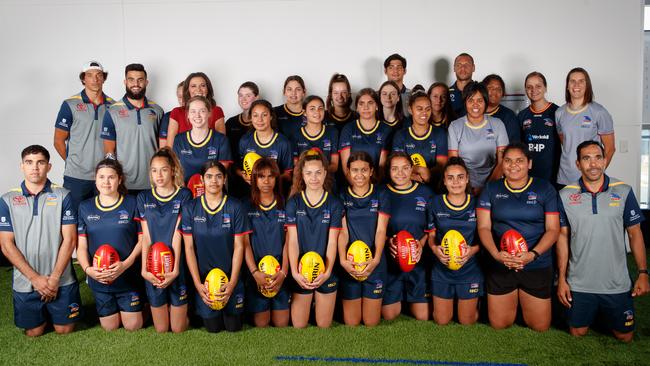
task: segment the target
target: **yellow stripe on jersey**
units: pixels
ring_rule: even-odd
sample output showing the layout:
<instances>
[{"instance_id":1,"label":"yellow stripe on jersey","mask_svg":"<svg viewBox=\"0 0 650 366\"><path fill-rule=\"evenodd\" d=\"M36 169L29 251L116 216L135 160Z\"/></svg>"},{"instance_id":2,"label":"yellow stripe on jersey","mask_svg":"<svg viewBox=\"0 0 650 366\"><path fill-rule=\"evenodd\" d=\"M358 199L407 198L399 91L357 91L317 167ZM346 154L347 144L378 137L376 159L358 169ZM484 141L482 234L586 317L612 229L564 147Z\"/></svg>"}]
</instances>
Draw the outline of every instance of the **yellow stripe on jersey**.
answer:
<instances>
[{"instance_id":1,"label":"yellow stripe on jersey","mask_svg":"<svg viewBox=\"0 0 650 366\"><path fill-rule=\"evenodd\" d=\"M213 211L209 208L205 199L205 195L201 195L201 203L204 209L208 214L213 215L217 214L218 212L222 210L225 204L227 199L227 195L224 195L221 201Z\"/></svg>"}]
</instances>

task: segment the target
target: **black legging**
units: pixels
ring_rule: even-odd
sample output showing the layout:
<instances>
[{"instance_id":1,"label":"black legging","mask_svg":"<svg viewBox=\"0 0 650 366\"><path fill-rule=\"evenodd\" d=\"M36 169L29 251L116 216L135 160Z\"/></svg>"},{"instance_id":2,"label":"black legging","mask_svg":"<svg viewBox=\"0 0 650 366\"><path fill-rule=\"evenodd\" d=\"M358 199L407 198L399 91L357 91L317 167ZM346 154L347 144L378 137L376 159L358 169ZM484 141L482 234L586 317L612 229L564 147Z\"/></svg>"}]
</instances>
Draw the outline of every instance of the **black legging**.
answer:
<instances>
[{"instance_id":1,"label":"black legging","mask_svg":"<svg viewBox=\"0 0 650 366\"><path fill-rule=\"evenodd\" d=\"M212 333L216 333L225 330L229 332L234 332L238 331L242 329L242 323L240 315L230 315L222 312L215 317L211 318L203 318L203 323L208 332Z\"/></svg>"}]
</instances>

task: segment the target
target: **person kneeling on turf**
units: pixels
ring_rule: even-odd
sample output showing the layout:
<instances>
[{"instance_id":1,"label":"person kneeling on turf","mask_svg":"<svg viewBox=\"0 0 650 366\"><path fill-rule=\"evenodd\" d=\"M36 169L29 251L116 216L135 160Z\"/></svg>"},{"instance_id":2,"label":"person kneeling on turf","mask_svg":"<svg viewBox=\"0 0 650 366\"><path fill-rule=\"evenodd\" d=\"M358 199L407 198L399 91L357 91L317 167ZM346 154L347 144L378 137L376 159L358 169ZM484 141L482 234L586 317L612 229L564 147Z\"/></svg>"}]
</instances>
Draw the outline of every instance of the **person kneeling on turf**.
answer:
<instances>
[{"instance_id":1,"label":"person kneeling on turf","mask_svg":"<svg viewBox=\"0 0 650 366\"><path fill-rule=\"evenodd\" d=\"M70 259L76 244L76 212L69 191L50 182L46 176L51 168L49 151L39 145L32 145L22 151L21 169L25 178L20 188L14 189L3 195L0 201L0 242L3 253L14 267L13 284L14 321L17 327L25 329L26 336L36 337L43 334L48 320L53 323L55 332L59 334L71 333L74 329L74 324L80 317L81 302L78 283Z\"/></svg>"}]
</instances>

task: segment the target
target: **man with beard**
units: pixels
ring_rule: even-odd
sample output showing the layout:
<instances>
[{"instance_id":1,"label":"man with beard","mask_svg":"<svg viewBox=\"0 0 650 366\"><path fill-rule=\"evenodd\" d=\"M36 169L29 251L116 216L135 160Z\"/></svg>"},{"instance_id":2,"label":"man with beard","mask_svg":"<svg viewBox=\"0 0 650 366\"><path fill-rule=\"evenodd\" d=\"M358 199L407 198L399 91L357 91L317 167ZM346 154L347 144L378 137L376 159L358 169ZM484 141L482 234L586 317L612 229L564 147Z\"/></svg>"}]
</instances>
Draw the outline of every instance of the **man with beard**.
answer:
<instances>
[{"instance_id":1,"label":"man with beard","mask_svg":"<svg viewBox=\"0 0 650 366\"><path fill-rule=\"evenodd\" d=\"M466 85L473 81L472 77L475 70L475 64L472 56L466 53L461 53L455 58L454 65L454 72L457 78L454 84L449 88L451 104L456 116L461 117L466 114L465 105L463 99L462 93Z\"/></svg>"},{"instance_id":2,"label":"man with beard","mask_svg":"<svg viewBox=\"0 0 650 366\"><path fill-rule=\"evenodd\" d=\"M90 61L83 65L79 77L84 89L79 93L70 97L63 101L56 119L54 137L54 147L65 163L63 186L69 190L73 205L76 210L81 201L93 196L95 189L95 166L103 157L103 144L100 135L102 121L105 113L114 100L103 93L103 86L108 74L98 61Z\"/></svg>"},{"instance_id":3,"label":"man with beard","mask_svg":"<svg viewBox=\"0 0 650 366\"><path fill-rule=\"evenodd\" d=\"M149 167L150 161L158 146L159 128L161 119L164 113L161 107L146 98L146 88L148 84L146 69L140 64L130 64L125 67L125 79L126 93L122 100L112 105L104 117L101 135L104 140L104 153L114 155L123 165L126 179L125 184L130 193L136 195L141 191L151 188L149 177Z\"/></svg>"},{"instance_id":4,"label":"man with beard","mask_svg":"<svg viewBox=\"0 0 650 366\"><path fill-rule=\"evenodd\" d=\"M607 160L603 146L595 141L585 141L577 147L577 166L581 173L578 182L567 186L560 191L560 199L564 208L561 221L562 226L557 245L558 277L558 296L561 303L566 307L570 333L574 336L585 336L598 315L605 321L605 326L613 331L614 337L627 343L633 339L634 319L633 297L644 295L650 291L644 241L640 225L644 219L634 194L630 186L604 174ZM628 234L630 247L638 269L638 277L633 285L628 271L624 232Z\"/></svg>"}]
</instances>

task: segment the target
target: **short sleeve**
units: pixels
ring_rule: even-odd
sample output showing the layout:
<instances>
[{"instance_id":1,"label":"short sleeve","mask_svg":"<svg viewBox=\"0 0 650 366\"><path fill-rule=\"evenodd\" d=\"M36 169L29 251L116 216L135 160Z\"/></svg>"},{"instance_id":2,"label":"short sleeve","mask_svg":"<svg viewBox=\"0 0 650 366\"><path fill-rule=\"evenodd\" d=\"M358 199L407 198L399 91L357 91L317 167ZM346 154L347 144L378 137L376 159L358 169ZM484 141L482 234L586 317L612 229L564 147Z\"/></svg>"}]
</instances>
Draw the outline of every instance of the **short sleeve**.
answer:
<instances>
[{"instance_id":1,"label":"short sleeve","mask_svg":"<svg viewBox=\"0 0 650 366\"><path fill-rule=\"evenodd\" d=\"M145 193L147 192L142 192L138 194L136 202L137 212L137 217L141 220L142 220L146 221L146 217L145 212L146 214L145 203Z\"/></svg>"},{"instance_id":2,"label":"short sleeve","mask_svg":"<svg viewBox=\"0 0 650 366\"><path fill-rule=\"evenodd\" d=\"M238 203L234 208L234 236L244 235L251 232L251 228L247 219L247 214L242 204Z\"/></svg>"},{"instance_id":3,"label":"short sleeve","mask_svg":"<svg viewBox=\"0 0 650 366\"><path fill-rule=\"evenodd\" d=\"M286 217L286 226L296 226L296 204L294 199L289 199L289 200L286 205L285 209Z\"/></svg>"},{"instance_id":4,"label":"short sleeve","mask_svg":"<svg viewBox=\"0 0 650 366\"><path fill-rule=\"evenodd\" d=\"M426 215L426 228L425 232L432 232L435 228L435 215L432 204L434 197L432 192L427 198Z\"/></svg>"},{"instance_id":5,"label":"short sleeve","mask_svg":"<svg viewBox=\"0 0 650 366\"><path fill-rule=\"evenodd\" d=\"M339 138L339 134L338 130L334 127L329 127L331 130L331 138L332 150L332 154L338 154Z\"/></svg>"},{"instance_id":6,"label":"short sleeve","mask_svg":"<svg viewBox=\"0 0 650 366\"><path fill-rule=\"evenodd\" d=\"M624 218L624 224L626 228L633 226L640 223L644 221L644 217L640 208L637 200L631 188L625 201Z\"/></svg>"},{"instance_id":7,"label":"short sleeve","mask_svg":"<svg viewBox=\"0 0 650 366\"><path fill-rule=\"evenodd\" d=\"M559 213L560 227L569 227L569 222L562 202L561 195L558 195L558 207Z\"/></svg>"},{"instance_id":8,"label":"short sleeve","mask_svg":"<svg viewBox=\"0 0 650 366\"><path fill-rule=\"evenodd\" d=\"M389 216L393 215L392 214L391 201L389 194L387 190L382 188L379 193L378 198L379 196L379 213Z\"/></svg>"},{"instance_id":9,"label":"short sleeve","mask_svg":"<svg viewBox=\"0 0 650 366\"><path fill-rule=\"evenodd\" d=\"M496 138L497 148L507 146L509 143L508 133L503 122L499 120L500 123L495 123L496 129Z\"/></svg>"},{"instance_id":10,"label":"short sleeve","mask_svg":"<svg viewBox=\"0 0 650 366\"><path fill-rule=\"evenodd\" d=\"M452 123L452 124L448 129L448 135L447 139L448 151L458 151L459 147L458 133L457 132L456 123Z\"/></svg>"},{"instance_id":11,"label":"short sleeve","mask_svg":"<svg viewBox=\"0 0 650 366\"><path fill-rule=\"evenodd\" d=\"M101 135L102 139L114 141L116 140L116 134L114 122L109 111L106 111L103 118Z\"/></svg>"},{"instance_id":12,"label":"short sleeve","mask_svg":"<svg viewBox=\"0 0 650 366\"><path fill-rule=\"evenodd\" d=\"M220 140L219 153L219 161L222 162L232 162L233 160L232 154L231 152L230 143L226 137L222 135L221 136Z\"/></svg>"},{"instance_id":13,"label":"short sleeve","mask_svg":"<svg viewBox=\"0 0 650 366\"><path fill-rule=\"evenodd\" d=\"M505 120L503 121L506 127L509 141L510 143L515 142L521 142L521 136L518 119L517 118L513 111L508 110L507 114L504 117Z\"/></svg>"},{"instance_id":14,"label":"short sleeve","mask_svg":"<svg viewBox=\"0 0 650 366\"><path fill-rule=\"evenodd\" d=\"M66 131L70 131L73 121L73 117L72 112L67 102L64 101L61 106L57 116L55 124L55 128L60 129Z\"/></svg>"},{"instance_id":15,"label":"short sleeve","mask_svg":"<svg viewBox=\"0 0 650 366\"><path fill-rule=\"evenodd\" d=\"M597 127L599 135L605 135L614 133L613 119L611 115L605 108L601 106L598 110Z\"/></svg>"},{"instance_id":16,"label":"short sleeve","mask_svg":"<svg viewBox=\"0 0 650 366\"><path fill-rule=\"evenodd\" d=\"M192 220L193 212L192 208L193 204L189 203L181 207L181 233L184 235L191 235L193 231Z\"/></svg>"},{"instance_id":17,"label":"short sleeve","mask_svg":"<svg viewBox=\"0 0 650 366\"><path fill-rule=\"evenodd\" d=\"M168 133L169 122L170 116L170 112L166 112L163 116L161 120L159 131L159 138L165 140L167 139Z\"/></svg>"},{"instance_id":18,"label":"short sleeve","mask_svg":"<svg viewBox=\"0 0 650 366\"><path fill-rule=\"evenodd\" d=\"M490 188L488 184L483 190L480 195L478 202L477 209L481 209L490 211L491 209L491 205Z\"/></svg>"},{"instance_id":19,"label":"short sleeve","mask_svg":"<svg viewBox=\"0 0 650 366\"><path fill-rule=\"evenodd\" d=\"M4 199L0 199L0 231L5 232L13 232L13 228L12 223L10 211L8 206Z\"/></svg>"},{"instance_id":20,"label":"short sleeve","mask_svg":"<svg viewBox=\"0 0 650 366\"><path fill-rule=\"evenodd\" d=\"M555 113L556 128L559 135L560 134L564 134L564 132L562 128L562 108L558 108Z\"/></svg>"},{"instance_id":21,"label":"short sleeve","mask_svg":"<svg viewBox=\"0 0 650 366\"><path fill-rule=\"evenodd\" d=\"M558 194L556 190L552 187L550 183L547 183L544 201L544 210L545 214L559 214L558 200Z\"/></svg>"},{"instance_id":22,"label":"short sleeve","mask_svg":"<svg viewBox=\"0 0 650 366\"><path fill-rule=\"evenodd\" d=\"M82 204L81 206L80 204L79 209L77 216L77 229L78 235L82 236L86 236L87 232L87 224L85 220L86 215Z\"/></svg>"},{"instance_id":23,"label":"short sleeve","mask_svg":"<svg viewBox=\"0 0 650 366\"><path fill-rule=\"evenodd\" d=\"M436 145L436 157L447 157L448 155L448 144L447 137L443 129L442 129L438 127L432 127L440 133L436 133L435 139Z\"/></svg>"},{"instance_id":24,"label":"short sleeve","mask_svg":"<svg viewBox=\"0 0 650 366\"><path fill-rule=\"evenodd\" d=\"M401 130L394 134L392 144L392 151L397 152L405 152L405 142L404 135L403 131L408 131L406 128Z\"/></svg>"},{"instance_id":25,"label":"short sleeve","mask_svg":"<svg viewBox=\"0 0 650 366\"><path fill-rule=\"evenodd\" d=\"M343 150L351 148L351 129L354 125L351 123L347 123L343 128L340 135L339 140L339 152Z\"/></svg>"},{"instance_id":26,"label":"short sleeve","mask_svg":"<svg viewBox=\"0 0 650 366\"><path fill-rule=\"evenodd\" d=\"M61 225L76 225L78 220L77 219L77 210L72 202L72 198L71 193L67 193L63 200L62 205Z\"/></svg>"},{"instance_id":27,"label":"short sleeve","mask_svg":"<svg viewBox=\"0 0 650 366\"><path fill-rule=\"evenodd\" d=\"M213 117L215 122L220 119L225 117L224 113L221 107L219 106L214 106L213 111Z\"/></svg>"},{"instance_id":28,"label":"short sleeve","mask_svg":"<svg viewBox=\"0 0 650 366\"><path fill-rule=\"evenodd\" d=\"M332 208L331 213L330 228L337 229L342 228L343 206L340 200L334 196L330 196L332 197Z\"/></svg>"},{"instance_id":29,"label":"short sleeve","mask_svg":"<svg viewBox=\"0 0 650 366\"><path fill-rule=\"evenodd\" d=\"M278 157L278 162L280 166L282 171L287 171L293 169L293 156L292 149L291 145L289 141L285 139L282 143L281 156Z\"/></svg>"}]
</instances>

